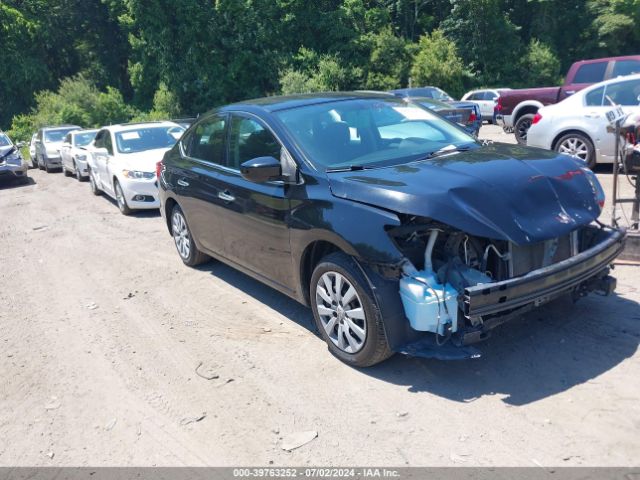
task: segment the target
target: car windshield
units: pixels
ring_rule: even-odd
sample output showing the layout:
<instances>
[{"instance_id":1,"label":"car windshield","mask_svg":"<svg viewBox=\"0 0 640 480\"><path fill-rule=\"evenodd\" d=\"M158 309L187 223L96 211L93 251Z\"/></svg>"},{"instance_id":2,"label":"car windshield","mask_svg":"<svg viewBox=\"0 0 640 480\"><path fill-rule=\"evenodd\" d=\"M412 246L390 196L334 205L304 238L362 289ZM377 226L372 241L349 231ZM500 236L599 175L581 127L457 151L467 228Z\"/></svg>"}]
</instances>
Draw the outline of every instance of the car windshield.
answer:
<instances>
[{"instance_id":1,"label":"car windshield","mask_svg":"<svg viewBox=\"0 0 640 480\"><path fill-rule=\"evenodd\" d=\"M0 146L8 146L12 144L8 137L5 134L1 133L0 134Z\"/></svg>"},{"instance_id":2,"label":"car windshield","mask_svg":"<svg viewBox=\"0 0 640 480\"><path fill-rule=\"evenodd\" d=\"M184 131L183 127L171 126L164 126L160 127L144 127L115 133L116 144L118 152L125 154L140 152L148 150L170 148L174 145L177 140L176 135Z\"/></svg>"},{"instance_id":3,"label":"car windshield","mask_svg":"<svg viewBox=\"0 0 640 480\"><path fill-rule=\"evenodd\" d=\"M369 168L396 165L423 159L440 150L449 150L476 145L475 139L442 118L417 105L391 99L360 99L332 102L294 108L276 112L277 116L285 125L311 162L321 169L330 170L348 168Z\"/></svg>"},{"instance_id":4,"label":"car windshield","mask_svg":"<svg viewBox=\"0 0 640 480\"><path fill-rule=\"evenodd\" d=\"M74 137L75 146L81 147L89 144L95 138L97 131L92 131L90 132L83 132L75 134Z\"/></svg>"},{"instance_id":5,"label":"car windshield","mask_svg":"<svg viewBox=\"0 0 640 480\"><path fill-rule=\"evenodd\" d=\"M46 130L44 133L45 142L55 143L62 142L67 133L74 130L78 130L78 127L74 127L70 128L51 130Z\"/></svg>"}]
</instances>

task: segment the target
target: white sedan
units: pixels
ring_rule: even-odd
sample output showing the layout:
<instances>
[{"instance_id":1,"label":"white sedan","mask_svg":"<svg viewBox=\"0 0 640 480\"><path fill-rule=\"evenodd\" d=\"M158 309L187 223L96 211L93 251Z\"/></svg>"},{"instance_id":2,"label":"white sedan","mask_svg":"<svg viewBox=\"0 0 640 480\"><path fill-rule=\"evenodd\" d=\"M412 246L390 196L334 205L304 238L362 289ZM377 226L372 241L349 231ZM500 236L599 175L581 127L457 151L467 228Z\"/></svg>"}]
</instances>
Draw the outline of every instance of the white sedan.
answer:
<instances>
[{"instance_id":1,"label":"white sedan","mask_svg":"<svg viewBox=\"0 0 640 480\"><path fill-rule=\"evenodd\" d=\"M164 153L173 146L185 130L182 126L172 122L150 122L144 123L115 125L101 128L89 148L89 177L92 191L96 196L104 193L116 200L121 213L127 215L138 209L156 209L160 206L156 176L156 163L162 160Z\"/></svg>"},{"instance_id":2,"label":"white sedan","mask_svg":"<svg viewBox=\"0 0 640 480\"><path fill-rule=\"evenodd\" d=\"M640 74L637 74L605 81L582 90L556 104L541 108L535 116L527 136L527 145L555 150L584 160L591 168L598 163L610 163L614 162L615 146L615 135L606 130L610 122L606 115L620 106L625 113L640 113Z\"/></svg>"},{"instance_id":3,"label":"white sedan","mask_svg":"<svg viewBox=\"0 0 640 480\"><path fill-rule=\"evenodd\" d=\"M501 92L511 89L505 88L501 88L497 89L487 89L473 90L466 93L460 100L475 103L479 108L482 116L482 120L486 120L490 123L494 123L494 110Z\"/></svg>"},{"instance_id":4,"label":"white sedan","mask_svg":"<svg viewBox=\"0 0 640 480\"><path fill-rule=\"evenodd\" d=\"M62 169L65 176L71 175L75 175L78 181L82 181L88 177L88 152L86 148L94 139L98 130L78 130L70 132L65 136L60 152Z\"/></svg>"}]
</instances>

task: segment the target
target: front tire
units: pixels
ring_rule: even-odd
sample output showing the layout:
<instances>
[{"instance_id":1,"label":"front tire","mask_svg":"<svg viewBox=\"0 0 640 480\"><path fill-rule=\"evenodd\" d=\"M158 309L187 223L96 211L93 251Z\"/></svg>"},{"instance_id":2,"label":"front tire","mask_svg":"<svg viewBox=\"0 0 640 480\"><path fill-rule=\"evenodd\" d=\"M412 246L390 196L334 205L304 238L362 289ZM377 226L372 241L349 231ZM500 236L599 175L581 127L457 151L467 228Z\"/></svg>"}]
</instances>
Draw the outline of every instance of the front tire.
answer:
<instances>
[{"instance_id":1,"label":"front tire","mask_svg":"<svg viewBox=\"0 0 640 480\"><path fill-rule=\"evenodd\" d=\"M65 177L69 177L70 176L70 172L68 171L64 165L63 163L61 167L62 171L62 172Z\"/></svg>"},{"instance_id":2,"label":"front tire","mask_svg":"<svg viewBox=\"0 0 640 480\"><path fill-rule=\"evenodd\" d=\"M387 342L382 318L364 275L353 258L341 252L337 252L324 257L313 271L310 287L310 300L316 325L322 337L326 342L331 353L343 362L356 367L368 367L383 361L392 355Z\"/></svg>"},{"instance_id":3,"label":"front tire","mask_svg":"<svg viewBox=\"0 0 640 480\"><path fill-rule=\"evenodd\" d=\"M74 164L75 176L78 182L82 182L83 180L83 178L77 164L74 161Z\"/></svg>"},{"instance_id":4,"label":"front tire","mask_svg":"<svg viewBox=\"0 0 640 480\"><path fill-rule=\"evenodd\" d=\"M177 250L184 264L193 267L206 262L210 260L210 257L199 250L196 245L187 223L186 218L181 208L176 204L173 208L171 214L171 230Z\"/></svg>"},{"instance_id":5,"label":"front tire","mask_svg":"<svg viewBox=\"0 0 640 480\"><path fill-rule=\"evenodd\" d=\"M533 119L536 114L530 113L529 114L525 114L519 117L514 126L514 131L517 142L521 145L526 145L527 139L528 131L532 124Z\"/></svg>"},{"instance_id":6,"label":"front tire","mask_svg":"<svg viewBox=\"0 0 640 480\"><path fill-rule=\"evenodd\" d=\"M582 134L575 132L562 136L556 143L554 148L557 152L562 153L579 158L585 162L592 170L596 165L596 158L594 145L589 138Z\"/></svg>"},{"instance_id":7,"label":"front tire","mask_svg":"<svg viewBox=\"0 0 640 480\"><path fill-rule=\"evenodd\" d=\"M89 176L90 186L91 190L94 195L99 196L102 194L102 190L99 188L96 180L92 171L93 170L89 170Z\"/></svg>"},{"instance_id":8,"label":"front tire","mask_svg":"<svg viewBox=\"0 0 640 480\"><path fill-rule=\"evenodd\" d=\"M131 215L132 211L127 204L125 196L119 183L117 180L114 180L114 190L116 197L117 204L120 211L123 215Z\"/></svg>"}]
</instances>

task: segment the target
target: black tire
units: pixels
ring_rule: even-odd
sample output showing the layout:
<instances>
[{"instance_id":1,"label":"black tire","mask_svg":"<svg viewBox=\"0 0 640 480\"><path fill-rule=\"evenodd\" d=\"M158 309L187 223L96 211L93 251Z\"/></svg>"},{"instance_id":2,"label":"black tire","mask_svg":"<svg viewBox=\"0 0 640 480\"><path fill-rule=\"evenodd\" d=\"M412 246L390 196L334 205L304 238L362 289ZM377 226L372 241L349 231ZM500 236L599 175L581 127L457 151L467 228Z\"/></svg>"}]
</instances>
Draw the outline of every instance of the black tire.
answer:
<instances>
[{"instance_id":1,"label":"black tire","mask_svg":"<svg viewBox=\"0 0 640 480\"><path fill-rule=\"evenodd\" d=\"M52 172L52 170L49 166L49 165L45 163L45 170L47 174L48 172L48 174Z\"/></svg>"},{"instance_id":2,"label":"black tire","mask_svg":"<svg viewBox=\"0 0 640 480\"><path fill-rule=\"evenodd\" d=\"M98 186L91 170L89 170L89 176L90 186L91 190L94 195L98 196L102 195L102 191Z\"/></svg>"},{"instance_id":3,"label":"black tire","mask_svg":"<svg viewBox=\"0 0 640 480\"><path fill-rule=\"evenodd\" d=\"M196 245L187 223L186 217L180 207L176 204L171 211L170 223L172 236L179 255L184 264L191 267L194 267L203 263L210 261L210 257L199 250Z\"/></svg>"},{"instance_id":4,"label":"black tire","mask_svg":"<svg viewBox=\"0 0 640 480\"><path fill-rule=\"evenodd\" d=\"M83 178L79 169L77 165L74 160L73 166L74 165L75 176L78 182L82 182L83 180Z\"/></svg>"},{"instance_id":5,"label":"black tire","mask_svg":"<svg viewBox=\"0 0 640 480\"><path fill-rule=\"evenodd\" d=\"M342 252L336 252L325 256L315 268L311 277L310 290L310 301L316 326L320 334L327 344L330 352L339 359L349 365L357 367L366 367L374 365L383 361L390 357L393 353L389 348L386 338L383 320L375 302L370 288L362 272L353 258ZM365 326L365 338L361 347L354 353L349 353L335 344L339 340L331 338L321 318L318 303L323 301L325 308L333 309L329 303L323 300L323 295L328 292L323 283L325 274L334 275L337 273L343 277L339 303L333 303L337 313L323 316L329 319L327 326L334 316L333 327L329 330L334 334L341 335L339 323L343 323L343 328L352 333L352 331L345 317L349 310L345 311L342 301L349 293L349 287L344 283L345 279L353 286L358 297L353 300L361 304L360 308L364 311L364 319L360 320ZM318 293L319 286L323 287L322 294ZM350 336L356 339L356 334Z\"/></svg>"},{"instance_id":6,"label":"black tire","mask_svg":"<svg viewBox=\"0 0 640 480\"><path fill-rule=\"evenodd\" d=\"M127 216L132 214L133 210L129 208L127 204L126 199L122 190L122 189L117 180L114 180L114 185L113 185L117 203L119 209L122 214Z\"/></svg>"},{"instance_id":7,"label":"black tire","mask_svg":"<svg viewBox=\"0 0 640 480\"><path fill-rule=\"evenodd\" d=\"M65 168L64 164L61 164L61 168L62 172L65 177L69 177L70 176L70 172Z\"/></svg>"},{"instance_id":8,"label":"black tire","mask_svg":"<svg viewBox=\"0 0 640 480\"><path fill-rule=\"evenodd\" d=\"M44 160L42 157L36 162L38 163L38 167L40 170L44 170L45 168L44 164Z\"/></svg>"},{"instance_id":9,"label":"black tire","mask_svg":"<svg viewBox=\"0 0 640 480\"><path fill-rule=\"evenodd\" d=\"M514 133L518 144L522 145L526 145L527 141L527 137L528 129L531 127L533 118L536 114L530 113L529 114L525 114L519 117L514 126Z\"/></svg>"},{"instance_id":10,"label":"black tire","mask_svg":"<svg viewBox=\"0 0 640 480\"><path fill-rule=\"evenodd\" d=\"M588 167L592 169L596 166L596 158L595 149L593 143L586 135L576 132L571 132L560 137L554 146L554 150L560 153L563 153L580 158L587 163ZM562 146L568 147L567 143L574 141L577 147L580 143L586 147L586 157L576 151L576 155L566 151Z\"/></svg>"}]
</instances>

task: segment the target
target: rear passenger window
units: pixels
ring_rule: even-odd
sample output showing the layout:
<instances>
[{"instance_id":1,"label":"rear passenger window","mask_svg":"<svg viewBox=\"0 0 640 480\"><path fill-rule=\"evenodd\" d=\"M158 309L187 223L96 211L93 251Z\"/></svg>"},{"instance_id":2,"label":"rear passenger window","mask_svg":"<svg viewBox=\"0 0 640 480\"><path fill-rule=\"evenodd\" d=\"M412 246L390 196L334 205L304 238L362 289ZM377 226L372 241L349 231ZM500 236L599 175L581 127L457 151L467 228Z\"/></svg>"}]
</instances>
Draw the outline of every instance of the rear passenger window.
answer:
<instances>
[{"instance_id":1,"label":"rear passenger window","mask_svg":"<svg viewBox=\"0 0 640 480\"><path fill-rule=\"evenodd\" d=\"M585 106L601 106L603 103L604 86L593 90L585 95Z\"/></svg>"},{"instance_id":2,"label":"rear passenger window","mask_svg":"<svg viewBox=\"0 0 640 480\"><path fill-rule=\"evenodd\" d=\"M608 62L600 62L596 63L592 63L583 65L578 69L574 78L573 83L597 83L603 80L604 78Z\"/></svg>"},{"instance_id":3,"label":"rear passenger window","mask_svg":"<svg viewBox=\"0 0 640 480\"><path fill-rule=\"evenodd\" d=\"M619 61L615 61L612 73L612 77L615 78L619 76L623 76L640 73L640 60L621 60Z\"/></svg>"},{"instance_id":4,"label":"rear passenger window","mask_svg":"<svg viewBox=\"0 0 640 480\"><path fill-rule=\"evenodd\" d=\"M205 119L198 123L189 135L183 142L183 147L187 156L206 161L220 165L224 165L226 119L222 116L216 115Z\"/></svg>"},{"instance_id":5,"label":"rear passenger window","mask_svg":"<svg viewBox=\"0 0 640 480\"><path fill-rule=\"evenodd\" d=\"M280 155L281 147L279 143L268 129L254 119L237 116L233 116L231 123L231 135L228 167L239 170L241 164L254 158L269 156L279 159Z\"/></svg>"},{"instance_id":6,"label":"rear passenger window","mask_svg":"<svg viewBox=\"0 0 640 480\"><path fill-rule=\"evenodd\" d=\"M610 99L614 104L624 106L638 106L640 103L640 80L630 80L611 84L606 86L605 96L608 104L608 99Z\"/></svg>"}]
</instances>

